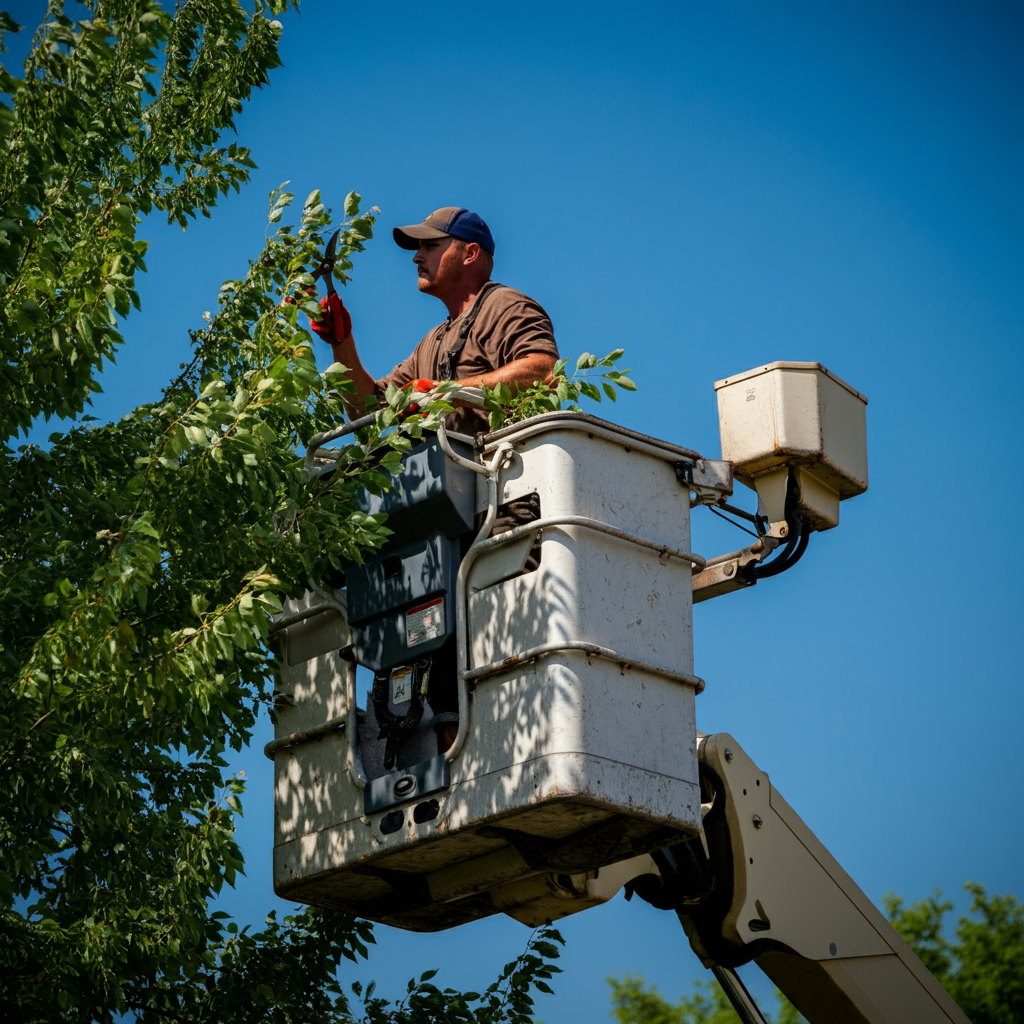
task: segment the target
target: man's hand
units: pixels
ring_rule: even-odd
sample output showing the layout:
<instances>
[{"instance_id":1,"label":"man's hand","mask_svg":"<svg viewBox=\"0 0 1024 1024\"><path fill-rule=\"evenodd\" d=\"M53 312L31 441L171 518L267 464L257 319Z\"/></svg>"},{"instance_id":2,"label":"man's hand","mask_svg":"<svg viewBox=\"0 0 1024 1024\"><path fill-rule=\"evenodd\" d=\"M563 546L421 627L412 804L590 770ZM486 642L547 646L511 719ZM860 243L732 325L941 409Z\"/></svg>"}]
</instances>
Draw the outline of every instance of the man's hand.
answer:
<instances>
[{"instance_id":1,"label":"man's hand","mask_svg":"<svg viewBox=\"0 0 1024 1024\"><path fill-rule=\"evenodd\" d=\"M320 299L320 304L325 316L319 321L315 321L310 317L310 328L315 333L325 342L334 345L350 336L352 332L352 322L351 315L342 302L339 295L335 292Z\"/></svg>"},{"instance_id":2,"label":"man's hand","mask_svg":"<svg viewBox=\"0 0 1024 1024\"><path fill-rule=\"evenodd\" d=\"M420 393L425 394L430 392L438 386L438 381L429 379L418 378L402 386L402 390L407 390L413 393ZM429 412L425 411L421 412L420 405L416 402L411 402L400 415L400 419L404 420L413 415L420 414L425 418L429 417Z\"/></svg>"}]
</instances>

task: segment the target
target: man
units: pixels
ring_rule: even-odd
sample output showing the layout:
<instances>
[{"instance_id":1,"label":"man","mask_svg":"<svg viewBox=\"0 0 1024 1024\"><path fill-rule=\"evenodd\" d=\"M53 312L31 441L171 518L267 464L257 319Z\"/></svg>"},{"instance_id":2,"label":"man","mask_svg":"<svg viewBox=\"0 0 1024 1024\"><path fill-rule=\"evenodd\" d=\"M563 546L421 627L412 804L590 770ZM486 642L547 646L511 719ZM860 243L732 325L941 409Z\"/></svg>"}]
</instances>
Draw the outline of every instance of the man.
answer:
<instances>
[{"instance_id":1,"label":"man","mask_svg":"<svg viewBox=\"0 0 1024 1024\"><path fill-rule=\"evenodd\" d=\"M419 290L442 300L448 311L448 318L420 341L411 355L381 379L374 380L362 365L351 331L351 319L339 299L323 299L324 319L311 325L316 334L332 345L335 360L350 368L356 396L347 403L350 416L363 416L367 397L382 398L388 384L400 387L417 380L433 381L451 379L468 386L507 384L514 390L548 378L559 356L549 317L538 303L516 290L491 281L494 245L490 230L480 216L463 208L449 207L436 210L420 224L392 229L397 245L414 253ZM487 417L480 409L461 405L446 419L448 429L470 434L487 429Z\"/></svg>"},{"instance_id":2,"label":"man","mask_svg":"<svg viewBox=\"0 0 1024 1024\"><path fill-rule=\"evenodd\" d=\"M357 396L346 403L350 417L363 416L367 397L382 398L388 384L400 387L418 380L427 388L438 380L453 379L466 386L508 384L512 389L548 379L559 356L550 320L543 308L523 293L491 281L494 245L490 230L481 217L464 208L448 207L435 211L421 223L392 230L397 245L414 253L419 290L442 300L449 317L420 340L413 353L382 379L374 380L364 368L357 351L347 311L336 296L320 300L325 318L311 325L316 334L332 345L335 360L349 368ZM454 638L433 655L429 699L441 754L453 744L458 730L457 658ZM535 494L502 505L491 535L540 518L539 497ZM471 435L487 429L487 415L478 408L459 404L446 420L447 429ZM539 545L529 554L527 570L537 569L540 555Z\"/></svg>"}]
</instances>

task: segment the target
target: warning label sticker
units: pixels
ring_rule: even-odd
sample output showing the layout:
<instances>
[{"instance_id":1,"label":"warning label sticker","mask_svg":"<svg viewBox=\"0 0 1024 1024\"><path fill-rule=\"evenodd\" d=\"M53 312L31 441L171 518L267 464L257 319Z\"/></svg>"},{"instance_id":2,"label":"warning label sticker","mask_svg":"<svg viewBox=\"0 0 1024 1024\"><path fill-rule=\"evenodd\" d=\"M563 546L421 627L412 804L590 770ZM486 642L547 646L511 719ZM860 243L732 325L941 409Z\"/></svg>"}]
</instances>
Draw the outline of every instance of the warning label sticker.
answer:
<instances>
[{"instance_id":1,"label":"warning label sticker","mask_svg":"<svg viewBox=\"0 0 1024 1024\"><path fill-rule=\"evenodd\" d=\"M413 696L413 688L414 674L411 666L404 666L393 670L391 677L391 704L399 704L411 700Z\"/></svg>"},{"instance_id":2,"label":"warning label sticker","mask_svg":"<svg viewBox=\"0 0 1024 1024\"><path fill-rule=\"evenodd\" d=\"M406 612L405 618L407 646L412 647L444 635L446 629L445 622L444 599L439 598L429 603L415 607Z\"/></svg>"}]
</instances>

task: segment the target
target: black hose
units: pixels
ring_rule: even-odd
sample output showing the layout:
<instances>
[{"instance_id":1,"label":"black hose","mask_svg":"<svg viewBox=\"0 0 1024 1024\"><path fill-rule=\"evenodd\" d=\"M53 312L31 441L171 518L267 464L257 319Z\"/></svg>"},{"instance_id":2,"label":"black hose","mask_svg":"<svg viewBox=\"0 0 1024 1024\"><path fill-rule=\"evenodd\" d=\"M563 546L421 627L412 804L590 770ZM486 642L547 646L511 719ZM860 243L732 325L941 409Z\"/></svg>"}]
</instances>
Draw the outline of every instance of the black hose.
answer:
<instances>
[{"instance_id":1,"label":"black hose","mask_svg":"<svg viewBox=\"0 0 1024 1024\"><path fill-rule=\"evenodd\" d=\"M800 541L789 562L787 568L791 567L797 563L802 557L807 547L811 533L811 531L803 531Z\"/></svg>"},{"instance_id":2,"label":"black hose","mask_svg":"<svg viewBox=\"0 0 1024 1024\"><path fill-rule=\"evenodd\" d=\"M748 566L744 572L745 578L753 582L772 577L786 571L798 562L805 552L811 531L804 529L798 510L799 488L795 475L790 471L787 490L786 505L786 519L789 529L787 542L783 550L768 563L754 564Z\"/></svg>"},{"instance_id":3,"label":"black hose","mask_svg":"<svg viewBox=\"0 0 1024 1024\"><path fill-rule=\"evenodd\" d=\"M766 564L755 565L748 578L759 580L772 577L786 571L798 562L805 552L810 536L810 530L800 534L795 547L788 544L782 555Z\"/></svg>"},{"instance_id":4,"label":"black hose","mask_svg":"<svg viewBox=\"0 0 1024 1024\"><path fill-rule=\"evenodd\" d=\"M744 571L744 577L753 582L776 575L788 568L790 558L801 539L801 523L798 515L794 514L787 518L789 527L789 534L785 545L772 561L765 563L751 563Z\"/></svg>"}]
</instances>

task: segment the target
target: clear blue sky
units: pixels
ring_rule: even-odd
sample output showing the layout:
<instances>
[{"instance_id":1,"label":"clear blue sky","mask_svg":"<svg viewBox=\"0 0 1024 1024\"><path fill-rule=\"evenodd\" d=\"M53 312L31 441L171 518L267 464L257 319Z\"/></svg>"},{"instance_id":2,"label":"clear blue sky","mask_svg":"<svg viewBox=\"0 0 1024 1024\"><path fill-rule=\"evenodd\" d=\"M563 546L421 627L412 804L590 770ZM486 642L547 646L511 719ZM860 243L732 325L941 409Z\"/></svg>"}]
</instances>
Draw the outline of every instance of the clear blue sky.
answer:
<instances>
[{"instance_id":1,"label":"clear blue sky","mask_svg":"<svg viewBox=\"0 0 1024 1024\"><path fill-rule=\"evenodd\" d=\"M266 193L287 178L300 197L316 186L335 207L352 187L383 210L381 235L359 261L346 296L370 371L385 373L442 314L439 303L416 292L409 254L395 248L387 231L444 205L465 205L487 218L497 242L496 277L535 296L551 313L563 354L624 347L640 391L604 413L620 423L718 456L713 380L776 359L821 361L868 396L871 489L843 506L840 528L814 538L802 563L787 575L695 609L696 665L709 684L697 704L701 729L732 732L874 901L890 889L916 900L938 887L956 898L965 879L1024 897L1024 815L1020 814L1022 693L1019 558L1009 527L1022 502L1022 137L1024 9L1020 3L916 3L344 4L304 0L301 16L284 17L283 66L239 118L239 135L260 165L251 188L184 233L151 220L141 234L152 242L143 302L94 411L106 419L155 396L187 354L187 333L214 304L220 280L240 275L263 235ZM607 1014L606 975L639 970L674 998L703 972L671 916L620 899L565 922L567 972L538 1010L549 1022L590 1022ZM482 985L522 946L528 932L510 919L494 918L449 933L416 937L380 927L372 965L353 973L393 991L414 972L441 966L440 983ZM238 761L252 781L242 833L249 877L223 902L246 920L270 906L271 766L255 751ZM694 518L694 548L708 556L735 547L738 535L700 511ZM44 6L14 5L32 25ZM263 721L256 748L271 735Z\"/></svg>"}]
</instances>

